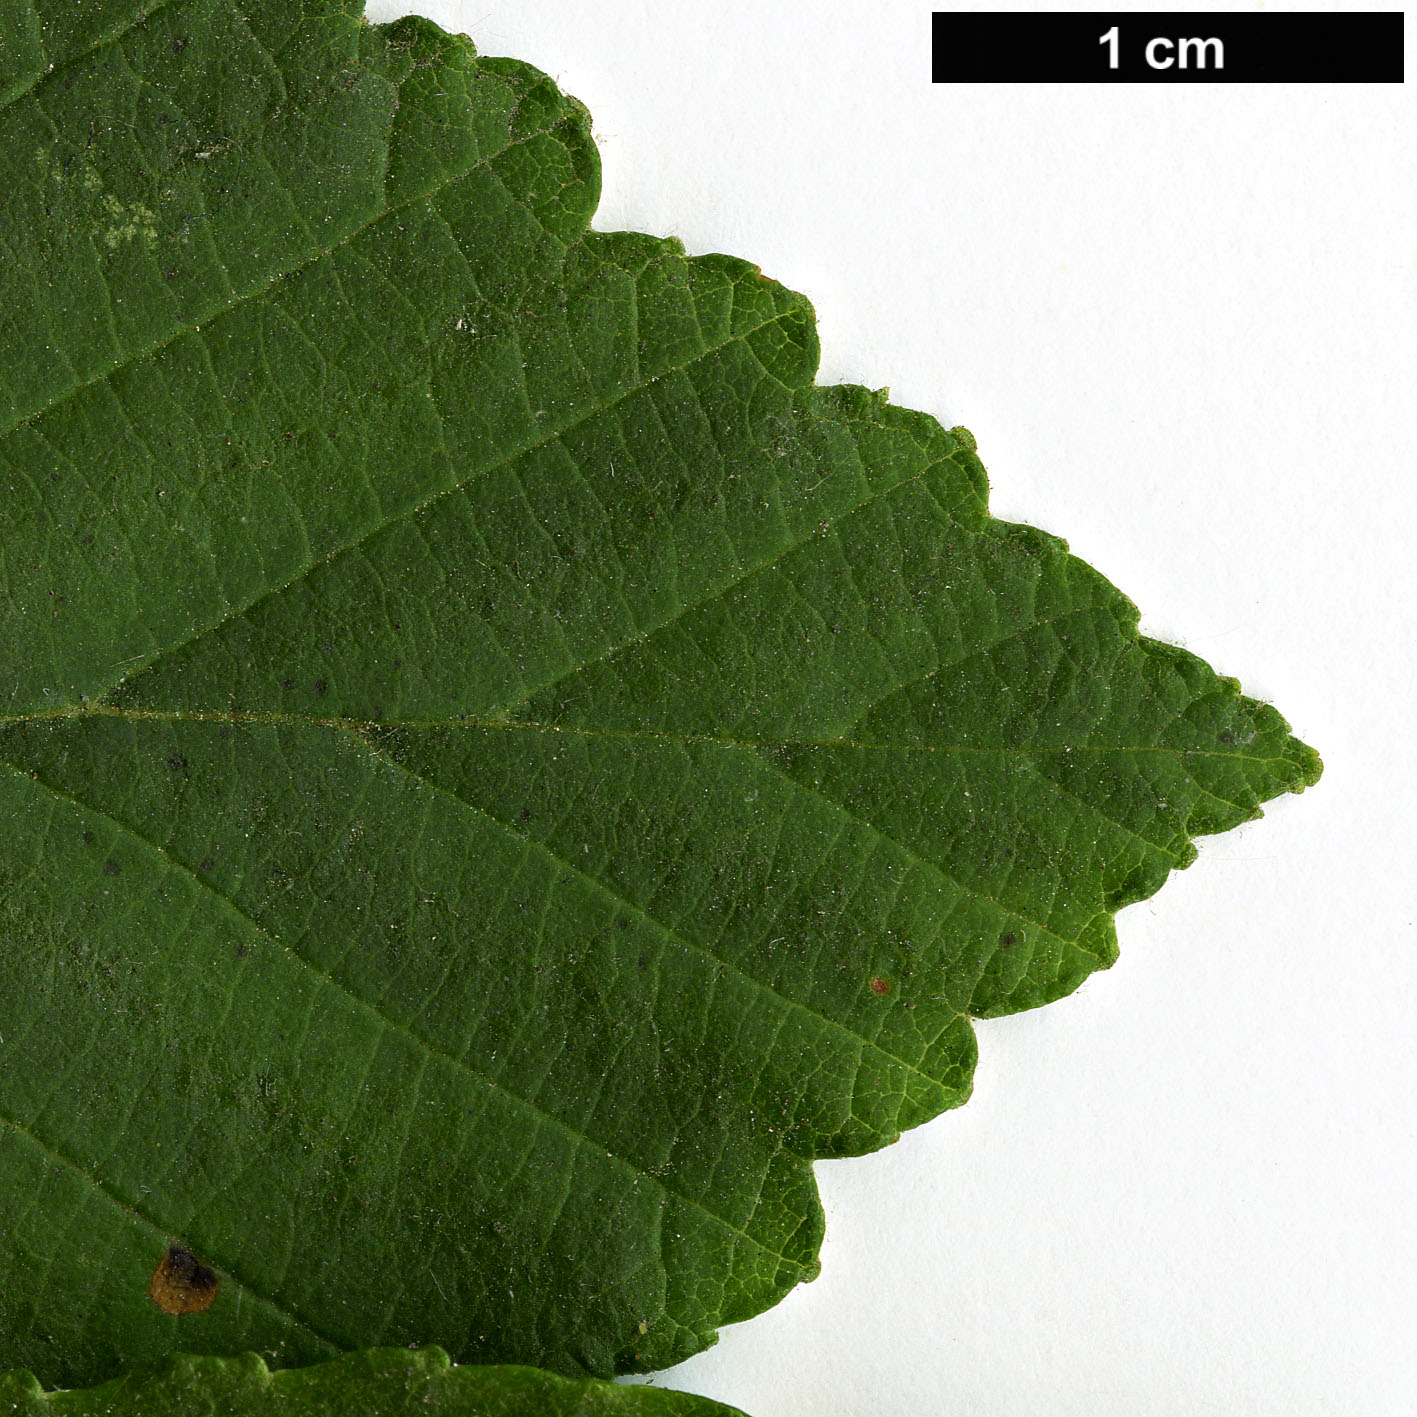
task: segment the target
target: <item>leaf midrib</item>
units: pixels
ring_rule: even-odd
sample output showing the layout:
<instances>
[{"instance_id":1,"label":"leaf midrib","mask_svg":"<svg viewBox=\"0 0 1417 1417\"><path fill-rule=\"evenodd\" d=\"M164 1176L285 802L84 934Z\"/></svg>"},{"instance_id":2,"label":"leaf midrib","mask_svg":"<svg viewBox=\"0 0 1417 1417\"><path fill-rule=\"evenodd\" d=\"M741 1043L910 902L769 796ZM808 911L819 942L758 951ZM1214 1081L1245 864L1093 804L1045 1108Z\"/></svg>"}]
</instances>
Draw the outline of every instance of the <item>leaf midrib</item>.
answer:
<instances>
[{"instance_id":1,"label":"leaf midrib","mask_svg":"<svg viewBox=\"0 0 1417 1417\"><path fill-rule=\"evenodd\" d=\"M194 722L228 726L315 727L346 730L363 735L389 730L502 729L666 743L683 746L699 744L737 748L758 753L782 750L819 748L930 754L961 754L1025 758L1080 753L1125 754L1154 754L1184 758L1215 758L1276 766L1288 761L1283 755L1265 756L1237 753L1228 749L1206 749L1154 744L1128 745L1078 744L1056 747L872 742L845 738L777 737L754 739L707 733L599 728L492 716L458 715L447 719L385 717L370 719L341 715L319 716L280 712L224 710L165 710L87 702L28 713L0 715L0 727L36 725L67 719L112 718L135 722Z\"/></svg>"}]
</instances>

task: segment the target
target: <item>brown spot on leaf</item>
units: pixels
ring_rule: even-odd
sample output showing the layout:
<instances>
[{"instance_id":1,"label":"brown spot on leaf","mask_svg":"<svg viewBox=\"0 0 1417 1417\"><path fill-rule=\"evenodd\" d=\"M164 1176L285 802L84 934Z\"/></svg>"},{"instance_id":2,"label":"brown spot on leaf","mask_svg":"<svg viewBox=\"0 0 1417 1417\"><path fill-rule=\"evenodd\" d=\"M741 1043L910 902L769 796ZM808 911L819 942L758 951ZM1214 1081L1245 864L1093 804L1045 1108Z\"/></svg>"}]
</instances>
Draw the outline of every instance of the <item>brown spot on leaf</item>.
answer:
<instances>
[{"instance_id":1,"label":"brown spot on leaf","mask_svg":"<svg viewBox=\"0 0 1417 1417\"><path fill-rule=\"evenodd\" d=\"M869 986L872 992L878 996L883 996L890 992L890 983L882 977L877 976L871 978L869 982Z\"/></svg>"},{"instance_id":2,"label":"brown spot on leaf","mask_svg":"<svg viewBox=\"0 0 1417 1417\"><path fill-rule=\"evenodd\" d=\"M199 1262L191 1252L179 1245L173 1243L159 1262L150 1280L148 1294L163 1312L172 1316L203 1312L211 1306L218 1292L220 1281L214 1271Z\"/></svg>"},{"instance_id":3,"label":"brown spot on leaf","mask_svg":"<svg viewBox=\"0 0 1417 1417\"><path fill-rule=\"evenodd\" d=\"M1018 941L1020 937L1017 932L1011 930L1003 932L1000 936L999 941L1000 947L1007 948L1014 946Z\"/></svg>"},{"instance_id":4,"label":"brown spot on leaf","mask_svg":"<svg viewBox=\"0 0 1417 1417\"><path fill-rule=\"evenodd\" d=\"M117 862L114 859L110 858L104 861L102 869L105 876L113 877L119 874L120 868Z\"/></svg>"}]
</instances>

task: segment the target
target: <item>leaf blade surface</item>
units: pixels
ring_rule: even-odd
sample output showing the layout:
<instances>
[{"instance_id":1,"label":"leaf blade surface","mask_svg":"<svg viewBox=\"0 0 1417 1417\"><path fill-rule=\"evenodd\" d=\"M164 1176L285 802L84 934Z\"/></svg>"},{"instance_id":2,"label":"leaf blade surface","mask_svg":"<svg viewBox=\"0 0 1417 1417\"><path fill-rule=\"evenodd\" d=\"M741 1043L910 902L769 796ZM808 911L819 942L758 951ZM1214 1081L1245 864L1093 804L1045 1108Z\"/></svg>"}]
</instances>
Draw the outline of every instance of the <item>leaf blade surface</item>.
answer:
<instances>
[{"instance_id":1,"label":"leaf blade surface","mask_svg":"<svg viewBox=\"0 0 1417 1417\"><path fill-rule=\"evenodd\" d=\"M1192 859L1191 836L1232 826L1318 771L1277 715L1185 653L1139 639L1131 603L1051 536L991 520L973 440L861 390L815 388L816 334L807 302L729 257L686 258L675 242L588 230L598 174L585 111L526 66L484 58L420 20L371 29L349 7L172 3L156 13L113 9L53 72L19 72L3 112L16 261L0 266L13 349L44 353L2 364L6 709L1 726L0 1176L24 1205L1 1264L5 1360L72 1384L181 1348L311 1362L343 1347L442 1340L456 1355L602 1373L677 1362L814 1273L822 1223L809 1161L870 1150L967 1097L976 1049L969 1019L1057 999L1115 956L1112 914ZM178 1241L221 1277L212 1307L174 1320L146 1297L152 1267ZM0 34L32 34L34 15L16 6Z\"/></svg>"}]
</instances>

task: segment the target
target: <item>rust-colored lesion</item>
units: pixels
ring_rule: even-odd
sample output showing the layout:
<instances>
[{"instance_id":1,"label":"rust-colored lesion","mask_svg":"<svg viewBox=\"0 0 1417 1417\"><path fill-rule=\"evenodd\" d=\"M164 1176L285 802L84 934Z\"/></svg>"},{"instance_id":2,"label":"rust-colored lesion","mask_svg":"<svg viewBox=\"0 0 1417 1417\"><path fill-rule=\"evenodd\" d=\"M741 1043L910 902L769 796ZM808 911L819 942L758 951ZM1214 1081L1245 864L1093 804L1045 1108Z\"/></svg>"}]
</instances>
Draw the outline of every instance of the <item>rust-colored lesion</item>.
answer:
<instances>
[{"instance_id":1,"label":"rust-colored lesion","mask_svg":"<svg viewBox=\"0 0 1417 1417\"><path fill-rule=\"evenodd\" d=\"M189 1250L179 1244L172 1244L159 1262L151 1277L148 1293L151 1298L164 1313L174 1316L203 1312L211 1306L218 1292L220 1280L214 1271L200 1262Z\"/></svg>"}]
</instances>

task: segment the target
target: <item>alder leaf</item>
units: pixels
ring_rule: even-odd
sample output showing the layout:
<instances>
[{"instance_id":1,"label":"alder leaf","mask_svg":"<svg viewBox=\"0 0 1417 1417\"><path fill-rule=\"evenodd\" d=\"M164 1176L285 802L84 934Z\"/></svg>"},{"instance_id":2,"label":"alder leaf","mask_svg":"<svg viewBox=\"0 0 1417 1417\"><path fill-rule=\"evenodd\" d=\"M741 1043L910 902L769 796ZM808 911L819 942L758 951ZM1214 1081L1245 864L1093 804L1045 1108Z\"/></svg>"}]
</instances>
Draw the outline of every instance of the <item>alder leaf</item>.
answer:
<instances>
[{"instance_id":1,"label":"alder leaf","mask_svg":"<svg viewBox=\"0 0 1417 1417\"><path fill-rule=\"evenodd\" d=\"M413 20L370 28L347 2L0 0L0 488L0 1205L0 1361L75 1386L182 1349L307 1363L353 1346L439 1342L456 1357L602 1374L674 1364L815 1274L823 1224L810 1161L868 1151L967 1098L976 1053L971 1020L1056 1000L1115 957L1113 914L1192 860L1194 835L1227 829L1319 773L1279 716L1189 654L1139 637L1132 604L1049 535L992 520L972 439L862 389L814 387L818 347L810 306L745 263L641 235L590 232L599 171L586 113L542 75Z\"/></svg>"},{"instance_id":2,"label":"alder leaf","mask_svg":"<svg viewBox=\"0 0 1417 1417\"><path fill-rule=\"evenodd\" d=\"M619 1385L596 1379L573 1380L523 1366L450 1366L446 1354L435 1348L416 1351L393 1349L357 1352L303 1369L286 1369L273 1374L256 1354L224 1358L175 1356L158 1373L128 1376L91 1388L46 1393L28 1372L0 1373L0 1417L191 1417L204 1412L216 1417L623 1417L743 1417L736 1410L698 1396L646 1386Z\"/></svg>"}]
</instances>

